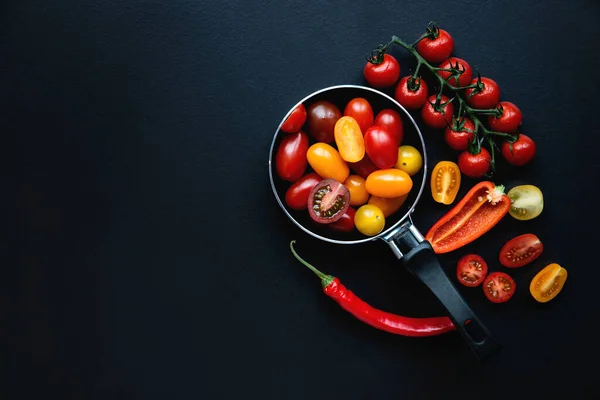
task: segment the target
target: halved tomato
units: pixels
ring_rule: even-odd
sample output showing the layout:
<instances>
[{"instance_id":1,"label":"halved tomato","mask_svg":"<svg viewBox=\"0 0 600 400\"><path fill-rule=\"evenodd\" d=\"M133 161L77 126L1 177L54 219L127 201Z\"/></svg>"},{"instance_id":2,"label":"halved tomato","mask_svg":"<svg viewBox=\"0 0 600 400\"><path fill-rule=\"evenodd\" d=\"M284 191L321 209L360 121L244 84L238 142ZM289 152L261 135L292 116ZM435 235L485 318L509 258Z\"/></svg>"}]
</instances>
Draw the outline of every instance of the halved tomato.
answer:
<instances>
[{"instance_id":1,"label":"halved tomato","mask_svg":"<svg viewBox=\"0 0 600 400\"><path fill-rule=\"evenodd\" d=\"M307 205L310 217L316 222L324 224L329 224L338 221L346 212L350 205L350 197L349 190L341 183L333 179L324 179L317 184L311 191L308 198Z\"/></svg>"},{"instance_id":2,"label":"halved tomato","mask_svg":"<svg viewBox=\"0 0 600 400\"><path fill-rule=\"evenodd\" d=\"M493 272L484 279L482 287L485 295L487 299L494 303L503 303L509 300L514 294L516 290L516 285L514 280L508 274L501 272Z\"/></svg>"},{"instance_id":3,"label":"halved tomato","mask_svg":"<svg viewBox=\"0 0 600 400\"><path fill-rule=\"evenodd\" d=\"M563 287L567 278L567 270L561 267L559 264L551 263L538 272L532 280L529 289L531 294L535 300L541 303L544 303L549 301L556 297Z\"/></svg>"},{"instance_id":4,"label":"halved tomato","mask_svg":"<svg viewBox=\"0 0 600 400\"><path fill-rule=\"evenodd\" d=\"M509 268L514 268L521 267L530 263L539 257L543 251L543 244L539 238L536 235L529 233L517 236L509 240L502 248L499 255L499 259L502 265Z\"/></svg>"},{"instance_id":5,"label":"halved tomato","mask_svg":"<svg viewBox=\"0 0 600 400\"><path fill-rule=\"evenodd\" d=\"M468 287L476 287L482 283L488 272L488 266L485 260L480 256L476 254L468 254L459 259L457 266L457 278L460 283Z\"/></svg>"},{"instance_id":6,"label":"halved tomato","mask_svg":"<svg viewBox=\"0 0 600 400\"><path fill-rule=\"evenodd\" d=\"M431 174L431 191L433 199L437 202L447 205L453 203L459 190L461 181L461 175L459 166L455 163L451 161L440 161L435 166Z\"/></svg>"},{"instance_id":7,"label":"halved tomato","mask_svg":"<svg viewBox=\"0 0 600 400\"><path fill-rule=\"evenodd\" d=\"M540 215L543 210L544 204L543 194L539 188L533 185L519 185L510 189L507 195L511 201L511 205L508 213L517 220L530 220Z\"/></svg>"}]
</instances>

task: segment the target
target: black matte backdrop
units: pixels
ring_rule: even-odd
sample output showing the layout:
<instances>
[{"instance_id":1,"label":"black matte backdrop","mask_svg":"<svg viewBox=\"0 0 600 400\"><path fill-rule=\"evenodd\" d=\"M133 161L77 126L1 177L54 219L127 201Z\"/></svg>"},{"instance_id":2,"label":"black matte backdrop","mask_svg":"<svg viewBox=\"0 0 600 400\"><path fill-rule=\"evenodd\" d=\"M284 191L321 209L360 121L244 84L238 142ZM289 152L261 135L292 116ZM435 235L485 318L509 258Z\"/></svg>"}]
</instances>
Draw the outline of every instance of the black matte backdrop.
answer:
<instances>
[{"instance_id":1,"label":"black matte backdrop","mask_svg":"<svg viewBox=\"0 0 600 400\"><path fill-rule=\"evenodd\" d=\"M600 4L592 0L560 1L269 2L20 0L0 4L0 107L4 217L0 284L1 398L117 399L268 398L278 399L339 398L437 399L448 393L473 398L506 398L513 393L541 398L599 398L596 362L598 356L597 289L600 273L594 255L597 235L598 155L597 78ZM456 334L417 340L389 335L357 322L321 293L318 280L291 256L287 243L297 238L298 251L374 305L393 312L426 316L444 312L429 292L403 270L383 242L348 247L316 242L287 221L273 198L267 175L268 148L275 129L289 108L312 91L335 84L361 84L364 55L394 34L409 40L417 38L431 19L450 31L456 41L455 53L501 84L503 98L519 104L524 114L523 131L538 142L535 162L518 170L500 163L496 180L510 187L524 182L538 185L545 193L546 207L540 218L523 224L508 217L474 245L441 258L450 274L458 257L473 249L488 258L493 270L501 269L495 259L499 246L510 237L530 230L542 238L546 250L535 264L513 272L519 290L509 303L497 306L485 301L480 289L459 289L505 346L486 364L479 364ZM564 292L545 306L536 304L526 290L532 275L549 262L560 262L570 273ZM425 195L414 216L416 225L425 231L446 209ZM438 132L425 129L431 163L454 156L444 145ZM405 53L395 49L405 75L412 63ZM465 178L461 194L474 182Z\"/></svg>"}]
</instances>

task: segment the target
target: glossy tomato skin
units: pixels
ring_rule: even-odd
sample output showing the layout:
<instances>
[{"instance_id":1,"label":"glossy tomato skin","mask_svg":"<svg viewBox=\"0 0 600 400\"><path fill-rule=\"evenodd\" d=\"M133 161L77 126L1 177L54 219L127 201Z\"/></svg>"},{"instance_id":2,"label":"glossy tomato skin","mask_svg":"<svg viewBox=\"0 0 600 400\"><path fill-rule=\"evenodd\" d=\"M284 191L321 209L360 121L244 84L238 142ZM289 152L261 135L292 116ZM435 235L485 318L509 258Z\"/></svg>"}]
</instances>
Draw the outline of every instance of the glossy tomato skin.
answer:
<instances>
[{"instance_id":1,"label":"glossy tomato skin","mask_svg":"<svg viewBox=\"0 0 600 400\"><path fill-rule=\"evenodd\" d=\"M437 37L433 39L425 38L417 43L417 51L425 60L431 63L439 63L451 56L454 46L454 41L451 35L445 30L439 28Z\"/></svg>"},{"instance_id":2,"label":"glossy tomato skin","mask_svg":"<svg viewBox=\"0 0 600 400\"><path fill-rule=\"evenodd\" d=\"M413 183L411 177L404 171L394 168L389 169L381 169L374 172L366 179L366 188L369 193L374 196L388 198L395 198L406 195L412 189Z\"/></svg>"},{"instance_id":3,"label":"glossy tomato skin","mask_svg":"<svg viewBox=\"0 0 600 400\"><path fill-rule=\"evenodd\" d=\"M358 162L364 157L365 151L365 147L363 134L357 121L352 116L342 116L336 123L334 129L334 137L338 152L344 161L351 162Z\"/></svg>"},{"instance_id":4,"label":"glossy tomato skin","mask_svg":"<svg viewBox=\"0 0 600 400\"><path fill-rule=\"evenodd\" d=\"M455 120L457 119L453 119L452 124L446 127L444 134L445 142L453 149L459 151L467 150L469 142L474 138L475 124L469 119L463 117L460 123Z\"/></svg>"},{"instance_id":5,"label":"glossy tomato skin","mask_svg":"<svg viewBox=\"0 0 600 400\"><path fill-rule=\"evenodd\" d=\"M350 206L360 206L366 203L370 196L366 189L366 180L360 176L355 174L352 174L342 183L347 187L350 192Z\"/></svg>"},{"instance_id":6,"label":"glossy tomato skin","mask_svg":"<svg viewBox=\"0 0 600 400\"><path fill-rule=\"evenodd\" d=\"M490 301L494 303L503 303L508 301L514 294L516 290L516 284L512 277L503 272L493 272L488 275L485 278L482 285L485 297Z\"/></svg>"},{"instance_id":7,"label":"glossy tomato skin","mask_svg":"<svg viewBox=\"0 0 600 400\"><path fill-rule=\"evenodd\" d=\"M355 225L359 232L367 236L373 236L379 234L383 229L385 225L385 218L382 211L377 206L370 204L365 204L358 209L355 215Z\"/></svg>"},{"instance_id":8,"label":"glossy tomato skin","mask_svg":"<svg viewBox=\"0 0 600 400\"><path fill-rule=\"evenodd\" d=\"M423 159L421 154L418 149L413 146L409 145L403 145L398 147L398 159L396 165L393 167L404 171L412 177L418 173L421 169L423 165Z\"/></svg>"},{"instance_id":9,"label":"glossy tomato skin","mask_svg":"<svg viewBox=\"0 0 600 400\"><path fill-rule=\"evenodd\" d=\"M527 233L515 237L506 242L500 251L499 258L501 264L508 268L519 268L531 263L542 254L544 247L542 242L535 234Z\"/></svg>"},{"instance_id":10,"label":"glossy tomato skin","mask_svg":"<svg viewBox=\"0 0 600 400\"><path fill-rule=\"evenodd\" d=\"M383 109L378 113L373 122L372 125L384 126L394 138L398 147L402 143L404 130L403 123L402 119L399 113L394 110L390 109ZM367 131L363 130L363 135Z\"/></svg>"},{"instance_id":11,"label":"glossy tomato skin","mask_svg":"<svg viewBox=\"0 0 600 400\"><path fill-rule=\"evenodd\" d=\"M487 116L490 130L507 133L515 133L522 123L522 112L514 103L506 101L501 101L498 106L502 111L502 115L499 117L492 115Z\"/></svg>"},{"instance_id":12,"label":"glossy tomato skin","mask_svg":"<svg viewBox=\"0 0 600 400\"><path fill-rule=\"evenodd\" d=\"M483 282L488 272L488 266L485 260L480 256L476 254L468 254L459 259L457 266L457 278L460 283L468 287L477 287Z\"/></svg>"},{"instance_id":13,"label":"glossy tomato skin","mask_svg":"<svg viewBox=\"0 0 600 400\"><path fill-rule=\"evenodd\" d=\"M473 178L478 178L483 176L488 173L491 168L491 156L488 150L481 146L480 152L477 154L471 154L468 150L461 153L458 158L458 165L462 173L467 176Z\"/></svg>"},{"instance_id":14,"label":"glossy tomato skin","mask_svg":"<svg viewBox=\"0 0 600 400\"><path fill-rule=\"evenodd\" d=\"M382 211L385 218L386 218L398 211L405 202L408 196L408 192L407 194L397 197L391 198L387 198L375 196L371 195L367 203L378 207Z\"/></svg>"},{"instance_id":15,"label":"glossy tomato skin","mask_svg":"<svg viewBox=\"0 0 600 400\"><path fill-rule=\"evenodd\" d=\"M375 88L385 88L393 86L397 81L400 75L400 66L396 58L388 54L384 54L383 61L379 64L374 64L370 62L366 62L363 72L364 77L369 85Z\"/></svg>"},{"instance_id":16,"label":"glossy tomato skin","mask_svg":"<svg viewBox=\"0 0 600 400\"><path fill-rule=\"evenodd\" d=\"M374 125L367 130L364 136L365 147L366 153L371 161L380 169L385 169L393 167L396 164L398 156L398 147L394 138L386 127Z\"/></svg>"},{"instance_id":17,"label":"glossy tomato skin","mask_svg":"<svg viewBox=\"0 0 600 400\"><path fill-rule=\"evenodd\" d=\"M366 99L358 97L360 98L355 98L349 101L344 110L343 115L352 117L358 124L360 128L362 134L373 124L374 118L374 113L372 108L369 102Z\"/></svg>"},{"instance_id":18,"label":"glossy tomato skin","mask_svg":"<svg viewBox=\"0 0 600 400\"><path fill-rule=\"evenodd\" d=\"M444 128L450 124L452 120L454 111L454 107L447 96L443 95L442 94L440 104L446 104L441 107L441 111L437 111L434 107L437 95L431 95L427 100L427 101L421 109L421 116L425 124L430 127L440 129Z\"/></svg>"},{"instance_id":19,"label":"glossy tomato skin","mask_svg":"<svg viewBox=\"0 0 600 400\"><path fill-rule=\"evenodd\" d=\"M501 148L501 152L504 158L511 164L517 166L521 166L530 162L536 154L536 143L528 136L520 133L517 140L512 145L512 150L511 145L508 141L503 141Z\"/></svg>"},{"instance_id":20,"label":"glossy tomato skin","mask_svg":"<svg viewBox=\"0 0 600 400\"><path fill-rule=\"evenodd\" d=\"M309 147L306 156L309 164L316 173L324 179L330 178L336 180L341 183L349 176L349 169L348 165L341 157L339 153L335 148L328 144L319 142L314 144Z\"/></svg>"},{"instance_id":21,"label":"glossy tomato skin","mask_svg":"<svg viewBox=\"0 0 600 400\"><path fill-rule=\"evenodd\" d=\"M353 207L349 207L339 220L327 225L330 228L335 231L342 232L350 232L354 230L355 226L354 218L355 218L356 211Z\"/></svg>"},{"instance_id":22,"label":"glossy tomato skin","mask_svg":"<svg viewBox=\"0 0 600 400\"><path fill-rule=\"evenodd\" d=\"M293 133L297 132L302 128L306 121L307 117L307 112L305 106L302 104L297 105L291 113L285 120L281 127L281 131L288 133Z\"/></svg>"},{"instance_id":23,"label":"glossy tomato skin","mask_svg":"<svg viewBox=\"0 0 600 400\"><path fill-rule=\"evenodd\" d=\"M415 90L411 90L411 87L408 80L413 81L413 79L410 75L405 77L401 78L395 88L394 97L401 105L408 109L415 110L421 108L427 100L429 93L427 84L424 79L418 78L414 81L414 85L419 87Z\"/></svg>"},{"instance_id":24,"label":"glossy tomato skin","mask_svg":"<svg viewBox=\"0 0 600 400\"><path fill-rule=\"evenodd\" d=\"M303 210L307 209L307 202L311 191L322 179L319 175L314 172L310 172L292 184L287 190L285 196L285 201L288 207L294 210Z\"/></svg>"},{"instance_id":25,"label":"glossy tomato skin","mask_svg":"<svg viewBox=\"0 0 600 400\"><path fill-rule=\"evenodd\" d=\"M457 69L463 72L457 77L455 76L451 78L451 73L447 71L438 71L438 73L443 79L448 81L452 85L456 87L461 87L468 86L472 79L472 70L469 64L463 59L456 57L450 57L440 64L439 68L449 69L452 68L459 68Z\"/></svg>"},{"instance_id":26,"label":"glossy tomato skin","mask_svg":"<svg viewBox=\"0 0 600 400\"><path fill-rule=\"evenodd\" d=\"M308 166L306 156L309 146L309 139L307 134L302 131L293 134L289 134L284 137L280 143L276 155L275 163L276 165L276 171L279 177L287 181L294 182L301 178Z\"/></svg>"},{"instance_id":27,"label":"glossy tomato skin","mask_svg":"<svg viewBox=\"0 0 600 400\"><path fill-rule=\"evenodd\" d=\"M485 77L481 77L481 85L483 86L481 90L476 92L475 88L466 89L465 92L466 102L472 107L478 109L491 109L496 107L500 100L501 91L499 85L492 79ZM477 84L479 79L474 78L470 83L470 85Z\"/></svg>"},{"instance_id":28,"label":"glossy tomato skin","mask_svg":"<svg viewBox=\"0 0 600 400\"><path fill-rule=\"evenodd\" d=\"M330 144L334 142L334 130L337 120L342 117L342 113L336 105L326 100L321 100L313 103L307 108L307 122L308 134L318 142Z\"/></svg>"},{"instance_id":29,"label":"glossy tomato skin","mask_svg":"<svg viewBox=\"0 0 600 400\"><path fill-rule=\"evenodd\" d=\"M362 160L355 163L348 163L348 165L352 171L353 171L357 174L366 179L370 174L378 169L378 168L369 158L366 153Z\"/></svg>"}]
</instances>

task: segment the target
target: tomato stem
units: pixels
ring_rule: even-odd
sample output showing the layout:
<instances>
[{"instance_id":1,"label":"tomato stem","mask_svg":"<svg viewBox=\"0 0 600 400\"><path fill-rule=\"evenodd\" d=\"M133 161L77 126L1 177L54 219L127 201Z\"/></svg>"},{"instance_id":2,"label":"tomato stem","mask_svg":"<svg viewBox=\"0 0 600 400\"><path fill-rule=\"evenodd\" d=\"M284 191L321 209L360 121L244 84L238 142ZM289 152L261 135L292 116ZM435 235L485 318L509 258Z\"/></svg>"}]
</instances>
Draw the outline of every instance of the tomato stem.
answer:
<instances>
[{"instance_id":1,"label":"tomato stem","mask_svg":"<svg viewBox=\"0 0 600 400\"><path fill-rule=\"evenodd\" d=\"M323 288L327 287L332 283L335 278L333 276L325 274L301 258L296 252L293 245L297 242L293 239L290 243L290 247L291 251L297 260L307 267L312 271L320 278Z\"/></svg>"}]
</instances>

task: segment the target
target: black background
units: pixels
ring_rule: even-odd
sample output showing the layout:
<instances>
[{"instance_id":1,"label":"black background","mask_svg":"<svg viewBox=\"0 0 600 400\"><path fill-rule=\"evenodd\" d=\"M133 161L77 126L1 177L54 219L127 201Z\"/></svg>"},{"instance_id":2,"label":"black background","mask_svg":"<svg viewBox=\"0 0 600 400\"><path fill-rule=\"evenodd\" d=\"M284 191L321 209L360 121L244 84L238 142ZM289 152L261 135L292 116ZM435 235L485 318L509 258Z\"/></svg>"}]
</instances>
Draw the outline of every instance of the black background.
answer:
<instances>
[{"instance_id":1,"label":"black background","mask_svg":"<svg viewBox=\"0 0 600 400\"><path fill-rule=\"evenodd\" d=\"M596 360L598 356L597 286L600 276L594 251L597 247L598 141L600 126L597 118L599 3L591 0L559 1L270 2L19 0L0 4L0 108L4 215L0 275L0 396L4 399L46 398L102 399L281 398L433 399L450 394L476 398L540 397L599 398ZM536 160L524 168L510 168L500 161L497 181L509 187L526 182L541 187L547 200L541 217L525 223L506 217L485 237L461 250L440 257L450 275L458 258L473 250L488 258L491 270L502 270L495 258L504 241L520 233L535 232L545 244L544 253L534 264L512 272L519 290L506 305L487 303L480 289L459 289L505 347L485 364L478 363L456 333L429 339L403 338L377 331L353 319L320 291L319 281L290 255L288 242L296 238L299 254L341 280L363 299L384 310L416 316L438 315L444 311L427 290L403 270L383 241L354 246L331 245L307 236L287 220L275 200L268 181L268 149L277 125L293 104L317 89L338 84L362 84L363 57L394 34L412 42L432 19L456 38L455 53L501 84L502 98L517 103L524 114L523 131L538 142ZM563 293L546 305L537 304L527 292L530 278L549 262L558 262L570 272ZM432 201L426 192L413 217L423 232L448 209ZM438 131L424 129L432 168L436 161L457 157L446 148ZM413 63L406 53L395 48L404 76ZM475 181L465 179L460 192L464 194Z\"/></svg>"}]
</instances>

